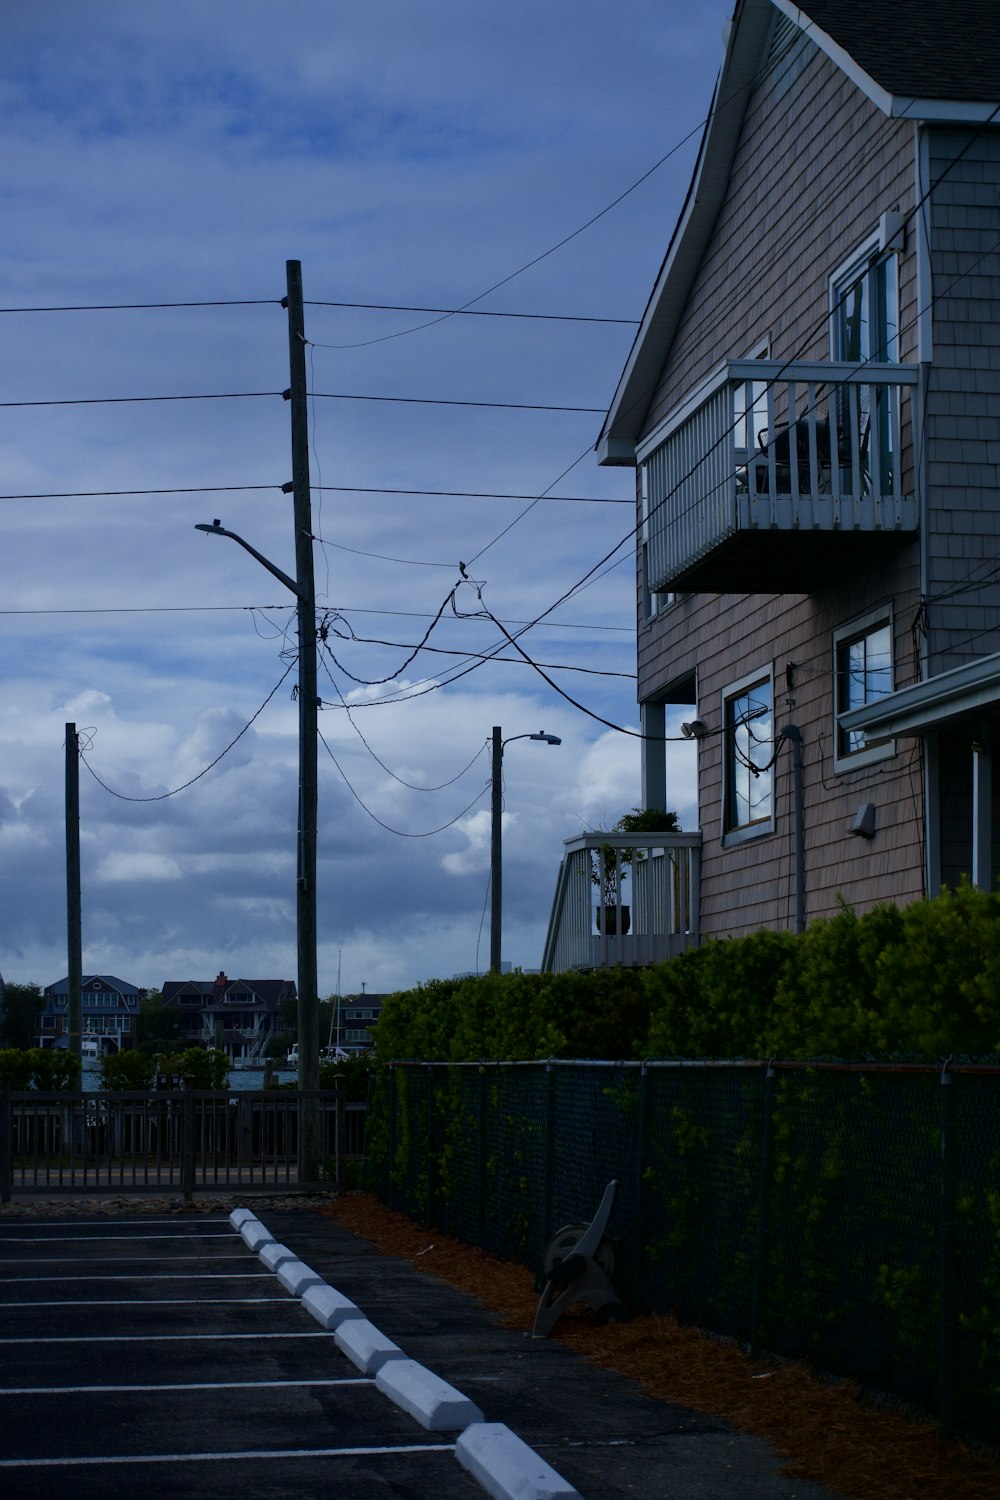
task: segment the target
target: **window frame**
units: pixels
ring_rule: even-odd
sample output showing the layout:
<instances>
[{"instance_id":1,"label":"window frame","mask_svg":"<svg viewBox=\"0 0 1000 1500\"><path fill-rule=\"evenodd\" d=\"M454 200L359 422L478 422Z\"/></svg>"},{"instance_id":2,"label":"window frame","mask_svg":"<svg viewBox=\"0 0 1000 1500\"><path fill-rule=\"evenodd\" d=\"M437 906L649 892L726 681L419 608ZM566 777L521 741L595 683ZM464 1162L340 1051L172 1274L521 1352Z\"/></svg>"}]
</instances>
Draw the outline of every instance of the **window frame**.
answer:
<instances>
[{"instance_id":1,"label":"window frame","mask_svg":"<svg viewBox=\"0 0 1000 1500\"><path fill-rule=\"evenodd\" d=\"M771 835L776 831L775 801L775 782L773 772L773 759L776 742L774 731L775 699L774 692L774 669L773 662L726 685L721 694L722 756L722 842L724 847L732 847L751 840ZM770 700L771 738L766 773L769 779L769 810L767 816L744 823L734 822L734 788L736 781L736 742L730 723L730 710L734 702L766 684Z\"/></svg>"},{"instance_id":2,"label":"window frame","mask_svg":"<svg viewBox=\"0 0 1000 1500\"><path fill-rule=\"evenodd\" d=\"M844 731L840 723L840 716L850 710L875 701L895 690L895 650L893 609L890 605L876 608L835 628L832 634L833 769L837 772L848 772L889 758L896 754L896 741L890 738L880 738L856 750L844 749ZM842 655L847 648L883 630L888 630L890 684L886 693L864 698L860 703L843 704L841 685L843 680Z\"/></svg>"}]
</instances>

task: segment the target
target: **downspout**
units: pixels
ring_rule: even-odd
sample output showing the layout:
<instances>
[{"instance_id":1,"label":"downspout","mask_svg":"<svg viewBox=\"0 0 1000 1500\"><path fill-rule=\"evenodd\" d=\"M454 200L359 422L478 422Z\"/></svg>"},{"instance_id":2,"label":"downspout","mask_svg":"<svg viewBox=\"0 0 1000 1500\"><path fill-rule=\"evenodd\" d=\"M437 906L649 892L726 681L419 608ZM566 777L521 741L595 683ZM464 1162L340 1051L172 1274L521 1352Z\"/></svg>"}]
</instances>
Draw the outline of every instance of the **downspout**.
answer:
<instances>
[{"instance_id":1,"label":"downspout","mask_svg":"<svg viewBox=\"0 0 1000 1500\"><path fill-rule=\"evenodd\" d=\"M794 883L795 914L794 919L794 930L797 934L804 933L806 924L805 911L804 827L802 760L802 748L801 735L797 726L787 724L781 731L781 739L789 744L791 756Z\"/></svg>"},{"instance_id":2,"label":"downspout","mask_svg":"<svg viewBox=\"0 0 1000 1500\"><path fill-rule=\"evenodd\" d=\"M924 419L928 397L933 348L933 278L930 238L932 204L930 200L930 147L927 127L918 121L914 128L915 178L914 188L916 208L913 220L917 317L917 355L919 374L912 407L913 455L913 479L918 511L919 585L922 605L931 592L929 523L928 468ZM925 842L924 865L924 892L931 897L940 892L941 870L938 733L930 732L922 739L924 783L923 809ZM930 676L932 661L930 623L925 609L919 645L919 680L924 681Z\"/></svg>"}]
</instances>

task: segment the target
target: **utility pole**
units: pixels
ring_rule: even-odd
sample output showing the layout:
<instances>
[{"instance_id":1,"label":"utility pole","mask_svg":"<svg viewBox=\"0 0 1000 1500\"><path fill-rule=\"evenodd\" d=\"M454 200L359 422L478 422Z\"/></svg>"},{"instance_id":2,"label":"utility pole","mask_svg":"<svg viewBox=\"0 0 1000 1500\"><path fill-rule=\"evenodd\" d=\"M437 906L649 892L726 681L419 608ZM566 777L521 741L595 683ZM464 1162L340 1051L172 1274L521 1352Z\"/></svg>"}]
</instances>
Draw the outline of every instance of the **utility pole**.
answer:
<instances>
[{"instance_id":1,"label":"utility pole","mask_svg":"<svg viewBox=\"0 0 1000 1500\"><path fill-rule=\"evenodd\" d=\"M492 726L491 764L491 918L490 941L490 970L496 974L501 972L502 914L502 759L503 751L502 730L500 726Z\"/></svg>"},{"instance_id":2,"label":"utility pole","mask_svg":"<svg viewBox=\"0 0 1000 1500\"><path fill-rule=\"evenodd\" d=\"M81 874L79 826L79 744L75 722L65 725L65 809L67 909L68 999L67 1015L68 1049L82 1059L82 953Z\"/></svg>"},{"instance_id":3,"label":"utility pole","mask_svg":"<svg viewBox=\"0 0 1000 1500\"><path fill-rule=\"evenodd\" d=\"M319 1047L316 872L317 860L317 644L309 463L305 342L301 262L288 260L286 267L290 386L285 394L291 409L292 490L295 539L298 648L299 765L297 902L298 1084L300 1091L315 1093L319 1087ZM319 1100L299 1098L299 1182L318 1182L320 1157Z\"/></svg>"}]
</instances>

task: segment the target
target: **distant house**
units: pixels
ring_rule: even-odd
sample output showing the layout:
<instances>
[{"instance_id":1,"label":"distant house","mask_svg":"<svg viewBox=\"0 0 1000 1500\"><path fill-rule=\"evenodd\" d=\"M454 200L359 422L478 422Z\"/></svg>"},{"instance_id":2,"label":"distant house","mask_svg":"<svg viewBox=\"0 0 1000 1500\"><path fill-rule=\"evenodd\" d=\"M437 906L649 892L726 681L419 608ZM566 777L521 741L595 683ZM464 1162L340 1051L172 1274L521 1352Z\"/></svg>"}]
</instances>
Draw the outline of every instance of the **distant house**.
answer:
<instances>
[{"instance_id":1,"label":"distant house","mask_svg":"<svg viewBox=\"0 0 1000 1500\"><path fill-rule=\"evenodd\" d=\"M354 1053L371 1050L374 1044L374 1029L377 1024L384 1000L388 997L383 994L371 994L364 993L341 997L338 1006L335 999L334 1034L330 1040L335 1047L338 1043L345 1052Z\"/></svg>"},{"instance_id":2,"label":"distant house","mask_svg":"<svg viewBox=\"0 0 1000 1500\"><path fill-rule=\"evenodd\" d=\"M82 979L82 1042L84 1054L104 1055L132 1048L136 1045L140 989L111 975L85 975ZM35 1045L42 1047L68 1047L68 1013L69 979L64 978L44 988L45 1002L35 1020Z\"/></svg>"},{"instance_id":3,"label":"distant house","mask_svg":"<svg viewBox=\"0 0 1000 1500\"><path fill-rule=\"evenodd\" d=\"M263 1059L268 1042L279 1028L281 1004L297 997L296 983L292 980L270 979L259 980L231 979L221 970L215 980L165 981L161 991L164 1004L176 1008L182 1020L187 1045L201 1044L225 1051L232 1062L252 1063Z\"/></svg>"},{"instance_id":4,"label":"distant house","mask_svg":"<svg viewBox=\"0 0 1000 1500\"><path fill-rule=\"evenodd\" d=\"M725 59L691 187L598 443L601 463L633 467L636 477L638 652L644 807L673 806L666 773L665 710L680 707L696 751L700 869L694 868L692 910L680 930L691 941L792 926L835 913L841 898L860 911L880 901L910 902L966 877L991 890L1000 871L1000 641L997 536L1000 519L1000 8L983 0L915 0L901 8L850 0L740 0L727 35Z\"/></svg>"}]
</instances>

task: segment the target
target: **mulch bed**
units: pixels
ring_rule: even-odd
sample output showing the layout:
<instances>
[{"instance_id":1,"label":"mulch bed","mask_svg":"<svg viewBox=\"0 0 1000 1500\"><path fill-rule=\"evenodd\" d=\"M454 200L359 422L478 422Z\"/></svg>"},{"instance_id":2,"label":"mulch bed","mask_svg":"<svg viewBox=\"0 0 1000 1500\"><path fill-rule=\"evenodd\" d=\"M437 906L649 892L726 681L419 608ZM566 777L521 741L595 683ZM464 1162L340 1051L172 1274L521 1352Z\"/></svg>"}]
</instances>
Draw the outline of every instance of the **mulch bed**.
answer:
<instances>
[{"instance_id":1,"label":"mulch bed","mask_svg":"<svg viewBox=\"0 0 1000 1500\"><path fill-rule=\"evenodd\" d=\"M735 1344L714 1339L669 1317L645 1315L617 1325L601 1326L582 1308L562 1320L555 1335L590 1360L638 1380L650 1395L729 1421L735 1428L766 1438L782 1460L784 1473L818 1482L857 1500L996 1500L1000 1492L1000 1464L939 1437L935 1426L867 1404L850 1383L829 1384L813 1377L804 1365L750 1361ZM532 1273L523 1266L502 1262L389 1210L368 1194L352 1194L322 1209L347 1229L374 1243L380 1251L413 1262L418 1268L475 1297L515 1329L531 1329L537 1301Z\"/></svg>"}]
</instances>

